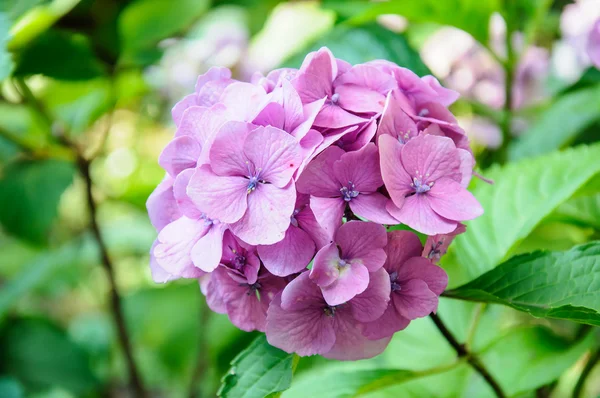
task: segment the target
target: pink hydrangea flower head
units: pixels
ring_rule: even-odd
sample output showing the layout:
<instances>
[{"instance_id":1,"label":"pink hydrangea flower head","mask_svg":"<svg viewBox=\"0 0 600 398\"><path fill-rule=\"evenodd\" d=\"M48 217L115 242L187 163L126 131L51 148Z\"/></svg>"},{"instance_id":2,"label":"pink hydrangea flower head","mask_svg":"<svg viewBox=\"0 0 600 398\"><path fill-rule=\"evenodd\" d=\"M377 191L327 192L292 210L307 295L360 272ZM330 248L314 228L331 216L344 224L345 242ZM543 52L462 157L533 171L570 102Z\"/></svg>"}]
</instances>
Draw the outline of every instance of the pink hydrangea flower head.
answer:
<instances>
[{"instance_id":1,"label":"pink hydrangea flower head","mask_svg":"<svg viewBox=\"0 0 600 398\"><path fill-rule=\"evenodd\" d=\"M383 224L394 224L398 222L386 211L386 205L390 200L377 190L383 185L379 163L379 154L377 148L374 144L370 143L358 151L345 152L337 146L333 146L327 149L313 161L309 165L297 181L297 191L311 195L311 207L318 221L328 233L332 234L341 225L346 205L357 215L371 221Z\"/></svg>"},{"instance_id":2,"label":"pink hydrangea flower head","mask_svg":"<svg viewBox=\"0 0 600 398\"><path fill-rule=\"evenodd\" d=\"M376 320L386 310L390 292L389 278L382 268L372 274L369 284L363 293L346 302L333 306L327 303L320 288L312 282L307 273L303 273L287 285L283 292L274 298L268 311L266 333L268 342L272 345L288 352L295 352L299 355L304 356L319 354L329 358L344 360L354 360L372 357L382 352L390 341L389 337L376 340L371 340L362 335L362 324Z\"/></svg>"},{"instance_id":3,"label":"pink hydrangea flower head","mask_svg":"<svg viewBox=\"0 0 600 398\"><path fill-rule=\"evenodd\" d=\"M388 283L390 283L390 301L383 315L363 328L363 334L371 339L378 340L405 328L414 319L426 316L437 309L439 296L447 286L448 279L445 271L421 256L423 248L418 237L410 231L394 231L388 233L388 243L385 249L387 258L383 267L388 275Z\"/></svg>"},{"instance_id":4,"label":"pink hydrangea flower head","mask_svg":"<svg viewBox=\"0 0 600 398\"><path fill-rule=\"evenodd\" d=\"M223 251L220 263L228 272L230 277L240 283L247 283L251 285L256 283L260 266L260 261L257 254L256 247L247 244L236 238L231 232L226 231L223 241Z\"/></svg>"},{"instance_id":5,"label":"pink hydrangea flower head","mask_svg":"<svg viewBox=\"0 0 600 398\"><path fill-rule=\"evenodd\" d=\"M330 305L334 306L348 301L365 290L369 282L369 274L376 271L383 266L386 256L383 248L387 242L386 231L383 226L374 223L358 221L349 221L340 227L335 234L333 242L325 246L316 254L310 274L310 278L321 288L325 301Z\"/></svg>"},{"instance_id":6,"label":"pink hydrangea flower head","mask_svg":"<svg viewBox=\"0 0 600 398\"><path fill-rule=\"evenodd\" d=\"M211 147L209 156L210 164L197 168L189 183L187 191L194 203L212 219L217 219L229 224L233 233L249 244L272 244L282 240L290 224L290 215L293 213L296 195L292 177L302 160L299 146L296 140L287 133L274 127L263 127L241 122L227 122L221 129Z\"/></svg>"},{"instance_id":7,"label":"pink hydrangea flower head","mask_svg":"<svg viewBox=\"0 0 600 398\"><path fill-rule=\"evenodd\" d=\"M379 137L382 176L393 203L388 203L388 211L401 222L422 233L430 235L449 233L455 230L460 221L472 219L482 214L483 210L472 194L465 189L472 175L473 157L469 152L456 147L450 138L426 134L414 138L403 145L390 135L383 135Z\"/></svg>"}]
</instances>

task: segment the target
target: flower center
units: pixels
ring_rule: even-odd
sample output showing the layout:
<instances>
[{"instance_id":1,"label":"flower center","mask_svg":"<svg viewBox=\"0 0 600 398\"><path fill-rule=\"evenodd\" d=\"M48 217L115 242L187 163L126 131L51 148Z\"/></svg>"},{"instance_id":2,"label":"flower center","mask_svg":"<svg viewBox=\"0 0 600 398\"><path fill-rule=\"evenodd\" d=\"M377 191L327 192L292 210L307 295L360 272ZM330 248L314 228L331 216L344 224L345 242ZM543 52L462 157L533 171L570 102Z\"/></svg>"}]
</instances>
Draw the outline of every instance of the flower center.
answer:
<instances>
[{"instance_id":1,"label":"flower center","mask_svg":"<svg viewBox=\"0 0 600 398\"><path fill-rule=\"evenodd\" d=\"M292 226L298 227L298 222L295 216L300 212L300 209L295 209L293 213L290 217L290 222Z\"/></svg>"},{"instance_id":2,"label":"flower center","mask_svg":"<svg viewBox=\"0 0 600 398\"><path fill-rule=\"evenodd\" d=\"M355 189L355 184L350 181L348 181L348 185L341 188L340 187L340 191L344 200L344 201L349 202L354 198L358 196L359 192Z\"/></svg>"},{"instance_id":3,"label":"flower center","mask_svg":"<svg viewBox=\"0 0 600 398\"><path fill-rule=\"evenodd\" d=\"M331 102L335 105L337 105L339 101L340 95L338 93L334 93L336 94L333 94L331 98Z\"/></svg>"},{"instance_id":4,"label":"flower center","mask_svg":"<svg viewBox=\"0 0 600 398\"><path fill-rule=\"evenodd\" d=\"M413 181L410 185L415 189L415 193L420 194L428 192L434 184L435 183L431 182L427 183L425 179L429 177L429 173L425 175L425 178L421 175L419 171L415 171L416 177L413 177Z\"/></svg>"},{"instance_id":5,"label":"flower center","mask_svg":"<svg viewBox=\"0 0 600 398\"><path fill-rule=\"evenodd\" d=\"M398 132L398 141L402 144L404 144L409 140L410 136L410 130L405 131L407 132Z\"/></svg>"},{"instance_id":6,"label":"flower center","mask_svg":"<svg viewBox=\"0 0 600 398\"><path fill-rule=\"evenodd\" d=\"M392 292L400 291L401 289L401 285L398 283L397 278L398 280L398 275L396 271L395 271L390 274L389 275L391 287Z\"/></svg>"},{"instance_id":7,"label":"flower center","mask_svg":"<svg viewBox=\"0 0 600 398\"><path fill-rule=\"evenodd\" d=\"M246 264L246 257L240 254L236 254L236 256L233 260L232 262L235 269L240 271L244 268Z\"/></svg>"},{"instance_id":8,"label":"flower center","mask_svg":"<svg viewBox=\"0 0 600 398\"><path fill-rule=\"evenodd\" d=\"M330 317L334 317L338 306L331 306L327 305L327 306L323 308L323 310L326 316Z\"/></svg>"},{"instance_id":9,"label":"flower center","mask_svg":"<svg viewBox=\"0 0 600 398\"><path fill-rule=\"evenodd\" d=\"M253 172L250 166L249 162L246 162L248 170L248 175L245 177L248 179L247 192L249 194L253 192L257 187L259 183L263 184L267 182L261 179L261 174L262 170L261 168L255 169Z\"/></svg>"}]
</instances>

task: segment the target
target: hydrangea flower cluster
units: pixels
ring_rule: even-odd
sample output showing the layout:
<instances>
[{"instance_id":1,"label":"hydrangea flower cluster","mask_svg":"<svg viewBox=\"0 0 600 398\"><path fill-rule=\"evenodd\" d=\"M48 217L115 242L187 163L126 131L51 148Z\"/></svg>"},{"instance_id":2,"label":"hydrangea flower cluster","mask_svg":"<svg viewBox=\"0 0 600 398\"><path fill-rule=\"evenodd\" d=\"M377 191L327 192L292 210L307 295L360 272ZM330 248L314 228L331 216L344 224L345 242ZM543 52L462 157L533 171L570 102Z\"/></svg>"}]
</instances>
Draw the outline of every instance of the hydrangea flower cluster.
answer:
<instances>
[{"instance_id":1,"label":"hydrangea flower cluster","mask_svg":"<svg viewBox=\"0 0 600 398\"><path fill-rule=\"evenodd\" d=\"M249 83L232 80L229 69L213 68L199 78L194 93L181 100L171 111L178 130L158 159L167 174L147 201L150 218L159 235L151 250L151 272L156 283L181 278L197 278L211 310L227 315L239 329L265 331L270 344L289 352L347 360L366 358L382 352L395 332L405 329L411 320L428 315L437 308L438 298L447 285L447 274L436 264L454 235L465 231L461 222L482 215L482 208L467 189L475 163L465 134L447 107L458 98L456 93L442 87L432 75L420 78L409 70L381 60L353 66L334 57L326 47L307 56L300 69L278 69L265 76L256 74ZM385 227L402 224L429 237L424 248L415 232Z\"/></svg>"}]
</instances>

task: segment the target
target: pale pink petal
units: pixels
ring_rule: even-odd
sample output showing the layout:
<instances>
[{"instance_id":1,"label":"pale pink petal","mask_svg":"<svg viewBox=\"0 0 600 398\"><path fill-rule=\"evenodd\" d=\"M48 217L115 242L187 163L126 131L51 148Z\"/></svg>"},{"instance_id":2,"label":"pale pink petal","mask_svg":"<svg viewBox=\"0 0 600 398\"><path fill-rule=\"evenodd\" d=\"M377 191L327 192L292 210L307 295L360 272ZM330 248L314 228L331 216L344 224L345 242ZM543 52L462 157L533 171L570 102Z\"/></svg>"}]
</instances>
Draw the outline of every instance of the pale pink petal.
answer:
<instances>
[{"instance_id":1,"label":"pale pink petal","mask_svg":"<svg viewBox=\"0 0 600 398\"><path fill-rule=\"evenodd\" d=\"M251 132L257 128L257 127L249 123L234 121L229 121L222 126L211 146L209 155L211 168L216 174L224 176L249 176L250 172L255 170L250 170L249 164L243 149L245 140Z\"/></svg>"},{"instance_id":2,"label":"pale pink petal","mask_svg":"<svg viewBox=\"0 0 600 398\"><path fill-rule=\"evenodd\" d=\"M217 268L222 254L222 245L224 232L227 228L226 224L219 223L217 224L211 224L206 234L197 241L191 250L191 258L195 266L206 272L210 272Z\"/></svg>"},{"instance_id":3,"label":"pale pink petal","mask_svg":"<svg viewBox=\"0 0 600 398\"><path fill-rule=\"evenodd\" d=\"M330 243L322 248L316 255L309 275L311 280L318 285L322 287L331 285L339 277L340 273L339 267L340 263L339 251L337 245L334 243Z\"/></svg>"},{"instance_id":4,"label":"pale pink petal","mask_svg":"<svg viewBox=\"0 0 600 398\"><path fill-rule=\"evenodd\" d=\"M338 277L334 282L321 288L325 301L331 306L340 305L350 300L359 294L365 291L369 283L369 272L365 266L359 263L352 263L340 268Z\"/></svg>"},{"instance_id":5,"label":"pale pink petal","mask_svg":"<svg viewBox=\"0 0 600 398\"><path fill-rule=\"evenodd\" d=\"M288 80L283 80L280 86L276 88L271 95L271 100L281 105L284 112L284 118L282 130L290 133L304 121L304 111L302 102L298 93Z\"/></svg>"},{"instance_id":6,"label":"pale pink petal","mask_svg":"<svg viewBox=\"0 0 600 398\"><path fill-rule=\"evenodd\" d=\"M198 142L200 138L200 131L203 129L202 124L202 120L204 116L207 112L210 112L209 108L201 106L193 106L186 108L183 112L175 134L175 137L189 136L195 138Z\"/></svg>"},{"instance_id":7,"label":"pale pink petal","mask_svg":"<svg viewBox=\"0 0 600 398\"><path fill-rule=\"evenodd\" d=\"M587 42L587 53L592 63L596 68L600 69L600 18L594 24L588 35Z\"/></svg>"},{"instance_id":8,"label":"pale pink petal","mask_svg":"<svg viewBox=\"0 0 600 398\"><path fill-rule=\"evenodd\" d=\"M193 263L191 257L191 251L196 242L207 233L210 227L202 220L191 219L184 216L171 223L161 230L158 236L157 243L154 248L153 254L159 266L172 275L182 276L185 272L193 267Z\"/></svg>"},{"instance_id":9,"label":"pale pink petal","mask_svg":"<svg viewBox=\"0 0 600 398\"><path fill-rule=\"evenodd\" d=\"M332 83L337 73L337 66L334 57L328 49L323 48L318 51L307 56L292 83L298 92L303 103L306 104L319 100L332 94Z\"/></svg>"},{"instance_id":10,"label":"pale pink petal","mask_svg":"<svg viewBox=\"0 0 600 398\"><path fill-rule=\"evenodd\" d=\"M375 192L370 194L360 194L349 202L349 206L353 213L363 218L376 223L388 225L395 225L399 223L386 209L386 204L391 201L382 194L378 192Z\"/></svg>"},{"instance_id":11,"label":"pale pink petal","mask_svg":"<svg viewBox=\"0 0 600 398\"><path fill-rule=\"evenodd\" d=\"M147 200L146 205L151 223L158 232L168 224L180 217L182 214L175 199L173 191L173 178L167 174L166 174L164 178L150 195Z\"/></svg>"},{"instance_id":12,"label":"pale pink petal","mask_svg":"<svg viewBox=\"0 0 600 398\"><path fill-rule=\"evenodd\" d=\"M362 334L369 339L374 340L390 337L395 333L406 328L411 321L401 316L396 310L393 302L389 302L383 315L374 321L363 325Z\"/></svg>"},{"instance_id":13,"label":"pale pink petal","mask_svg":"<svg viewBox=\"0 0 600 398\"><path fill-rule=\"evenodd\" d=\"M429 85L437 94L435 98L441 104L446 107L452 104L460 97L459 93L455 91L441 86L438 80L434 77L430 75L427 75L421 78L421 80Z\"/></svg>"},{"instance_id":14,"label":"pale pink petal","mask_svg":"<svg viewBox=\"0 0 600 398\"><path fill-rule=\"evenodd\" d=\"M420 256L423 249L423 247L417 235L413 231L399 230L388 232L388 243L385 249L387 256L386 262L384 268L390 273L395 271L398 272L404 263L411 258Z\"/></svg>"},{"instance_id":15,"label":"pale pink petal","mask_svg":"<svg viewBox=\"0 0 600 398\"><path fill-rule=\"evenodd\" d=\"M241 120L250 122L257 116L260 111L260 105L265 100L266 94L265 90L261 86L257 86L250 83L242 82L236 82L227 86L220 98L220 102L226 106L230 114L234 114Z\"/></svg>"},{"instance_id":16,"label":"pale pink petal","mask_svg":"<svg viewBox=\"0 0 600 398\"><path fill-rule=\"evenodd\" d=\"M306 356L318 354L323 354L330 351L335 342L336 337L333 327L333 318L326 315L323 308L319 307L309 307L293 311L281 309L280 296L276 296L272 301L268 310L266 332L267 341L272 345L285 351L291 353L295 353L301 356Z\"/></svg>"},{"instance_id":17,"label":"pale pink petal","mask_svg":"<svg viewBox=\"0 0 600 398\"><path fill-rule=\"evenodd\" d=\"M283 240L272 245L262 246L258 246L258 253L265 267L273 274L279 276L287 276L304 270L310 262L315 252L315 244L310 236L304 231L297 227L290 225Z\"/></svg>"},{"instance_id":18,"label":"pale pink petal","mask_svg":"<svg viewBox=\"0 0 600 398\"><path fill-rule=\"evenodd\" d=\"M398 85L392 75L383 71L376 67L368 64L360 64L354 66L349 70L335 80L334 84L335 86L344 85L354 85L364 87L382 94L385 96L390 90Z\"/></svg>"},{"instance_id":19,"label":"pale pink petal","mask_svg":"<svg viewBox=\"0 0 600 398\"><path fill-rule=\"evenodd\" d=\"M187 194L187 187L191 178L195 171L194 169L186 169L180 173L176 178L173 185L173 194L178 207L184 215L190 218L200 218L203 214L191 200Z\"/></svg>"},{"instance_id":20,"label":"pale pink petal","mask_svg":"<svg viewBox=\"0 0 600 398\"><path fill-rule=\"evenodd\" d=\"M414 177L421 178L423 183L434 181L442 177L453 175L460 175L460 159L459 154L453 142L450 138L426 134L414 138L407 142L402 148L401 152L402 164L407 172ZM380 139L386 138L386 136L382 136Z\"/></svg>"},{"instance_id":21,"label":"pale pink petal","mask_svg":"<svg viewBox=\"0 0 600 398\"><path fill-rule=\"evenodd\" d=\"M442 178L435 182L430 191L427 192L426 196L432 209L438 214L443 217L452 220L456 220L460 221L473 219L483 214L483 209L475 197L456 181L446 178Z\"/></svg>"},{"instance_id":22,"label":"pale pink petal","mask_svg":"<svg viewBox=\"0 0 600 398\"><path fill-rule=\"evenodd\" d=\"M278 188L272 184L259 184L256 189L247 195L247 210L240 220L230 226L235 235L247 243L254 245L266 245L275 243L282 240L290 224L290 217L293 212L296 198L296 192L292 182L284 188Z\"/></svg>"},{"instance_id":23,"label":"pale pink petal","mask_svg":"<svg viewBox=\"0 0 600 398\"><path fill-rule=\"evenodd\" d=\"M247 136L244 145L244 152L247 158L254 167L255 170L261 170L259 176L263 179L279 188L286 186L290 181L297 168L299 167L302 160L301 148L295 138L284 131L270 126L265 127L259 127Z\"/></svg>"},{"instance_id":24,"label":"pale pink petal","mask_svg":"<svg viewBox=\"0 0 600 398\"><path fill-rule=\"evenodd\" d=\"M336 179L345 186L350 183L354 184L355 189L361 193L368 193L373 192L383 185L383 182L380 171L380 164L378 151L375 144L370 143L360 150L343 154L339 160L334 163L333 168Z\"/></svg>"},{"instance_id":25,"label":"pale pink petal","mask_svg":"<svg viewBox=\"0 0 600 398\"><path fill-rule=\"evenodd\" d=\"M418 318L427 316L437 308L438 302L438 296L428 288L428 286L424 281L416 279L412 279L400 285L401 290L392 294L392 298L395 308L401 316L411 320Z\"/></svg>"},{"instance_id":26,"label":"pale pink petal","mask_svg":"<svg viewBox=\"0 0 600 398\"><path fill-rule=\"evenodd\" d=\"M420 194L417 194L407 197L402 208L398 208L388 203L387 208L388 212L402 223L407 225L417 231L427 235L433 235L443 233L450 233L456 228L457 222L442 217L433 210L426 195Z\"/></svg>"},{"instance_id":27,"label":"pale pink petal","mask_svg":"<svg viewBox=\"0 0 600 398\"><path fill-rule=\"evenodd\" d=\"M383 109L386 98L384 94L378 92L365 87L349 84L346 84L335 87L335 94L339 96L338 103L340 107L348 111L358 113L380 113Z\"/></svg>"},{"instance_id":28,"label":"pale pink petal","mask_svg":"<svg viewBox=\"0 0 600 398\"><path fill-rule=\"evenodd\" d=\"M322 98L322 99L303 106L303 111L304 119L301 123L297 125L291 133L296 139L301 140L310 130L313 124L315 119L326 100L326 98Z\"/></svg>"},{"instance_id":29,"label":"pale pink petal","mask_svg":"<svg viewBox=\"0 0 600 398\"><path fill-rule=\"evenodd\" d=\"M354 319L363 322L371 322L382 316L388 306L390 300L391 286L389 276L385 269L382 268L369 274L369 283L367 289L362 293L353 298L349 303Z\"/></svg>"},{"instance_id":30,"label":"pale pink petal","mask_svg":"<svg viewBox=\"0 0 600 398\"><path fill-rule=\"evenodd\" d=\"M310 206L318 223L323 229L327 235L329 240L333 240L333 236L335 232L342 224L346 202L341 197L333 198L324 198L311 196L310 202Z\"/></svg>"},{"instance_id":31,"label":"pale pink petal","mask_svg":"<svg viewBox=\"0 0 600 398\"><path fill-rule=\"evenodd\" d=\"M212 276L212 274L206 274L199 279L202 293L206 296L206 302L209 308L213 311L220 314L226 314L227 312L225 304L221 293L218 284Z\"/></svg>"},{"instance_id":32,"label":"pale pink petal","mask_svg":"<svg viewBox=\"0 0 600 398\"><path fill-rule=\"evenodd\" d=\"M186 96L181 100L175 104L171 111L172 117L175 124L177 127L180 124L184 111L190 107L198 105L197 101L197 97L195 93Z\"/></svg>"},{"instance_id":33,"label":"pale pink petal","mask_svg":"<svg viewBox=\"0 0 600 398\"><path fill-rule=\"evenodd\" d=\"M221 127L228 121L235 121L239 120L228 113L228 109L223 104L217 103L204 113L196 132L196 136L202 148L202 153L198 161L198 165L209 163L209 156L213 142L220 132Z\"/></svg>"},{"instance_id":34,"label":"pale pink petal","mask_svg":"<svg viewBox=\"0 0 600 398\"><path fill-rule=\"evenodd\" d=\"M231 79L231 72L229 69L220 67L211 67L206 73L198 77L195 87L199 105L210 106L214 104L218 101L221 94L227 85L228 85L235 81Z\"/></svg>"},{"instance_id":35,"label":"pale pink petal","mask_svg":"<svg viewBox=\"0 0 600 398\"><path fill-rule=\"evenodd\" d=\"M274 102L270 102L263 108L252 122L252 124L263 126L267 126L269 125L280 129L284 129L285 117L285 112L281 104Z\"/></svg>"},{"instance_id":36,"label":"pale pink petal","mask_svg":"<svg viewBox=\"0 0 600 398\"><path fill-rule=\"evenodd\" d=\"M448 282L448 277L445 271L441 267L434 265L424 257L413 257L401 264L397 269L397 277L402 290L402 283L409 280L416 279L424 281L427 285L429 289L437 295L439 295L446 289Z\"/></svg>"},{"instance_id":37,"label":"pale pink petal","mask_svg":"<svg viewBox=\"0 0 600 398\"><path fill-rule=\"evenodd\" d=\"M366 121L366 119L355 115L345 110L341 107L330 102L326 101L321 110L315 119L314 126L326 128L340 128L361 123Z\"/></svg>"},{"instance_id":38,"label":"pale pink petal","mask_svg":"<svg viewBox=\"0 0 600 398\"><path fill-rule=\"evenodd\" d=\"M459 182L465 188L467 188L471 180L473 173L473 169L475 165L475 158L471 153L466 150L458 148L458 152L461 162L460 169L462 176Z\"/></svg>"},{"instance_id":39,"label":"pale pink petal","mask_svg":"<svg viewBox=\"0 0 600 398\"><path fill-rule=\"evenodd\" d=\"M402 144L396 139L389 135L383 135L379 137L378 143L380 154L380 162L382 177L386 188L389 193L391 198L396 206L401 207L405 200L406 195L413 191L413 188L411 187L412 179L408 173L403 169L401 158Z\"/></svg>"},{"instance_id":40,"label":"pale pink petal","mask_svg":"<svg viewBox=\"0 0 600 398\"><path fill-rule=\"evenodd\" d=\"M175 177L184 170L196 167L197 160L199 159L202 150L196 139L190 136L180 136L169 142L160 155L158 161L160 166L164 168L171 176Z\"/></svg>"},{"instance_id":41,"label":"pale pink petal","mask_svg":"<svg viewBox=\"0 0 600 398\"><path fill-rule=\"evenodd\" d=\"M248 180L241 177L221 177L212 172L209 165L205 165L196 169L189 182L187 190L187 194L193 202L198 208L203 210L210 219L215 219L227 223L232 223L240 220L246 211L248 206L247 201Z\"/></svg>"},{"instance_id":42,"label":"pale pink petal","mask_svg":"<svg viewBox=\"0 0 600 398\"><path fill-rule=\"evenodd\" d=\"M152 278L155 283L165 283L180 278L178 276L171 274L162 268L158 263L153 253L155 248L158 243L158 240L155 240L150 250L150 269Z\"/></svg>"},{"instance_id":43,"label":"pale pink petal","mask_svg":"<svg viewBox=\"0 0 600 398\"><path fill-rule=\"evenodd\" d=\"M360 259L366 267L372 272L383 266L386 257L383 249L387 243L387 234L384 226L370 222L356 221L349 221L339 228L335 235L335 241L339 246L341 250L341 256L346 260Z\"/></svg>"},{"instance_id":44,"label":"pale pink petal","mask_svg":"<svg viewBox=\"0 0 600 398\"><path fill-rule=\"evenodd\" d=\"M340 190L341 186L335 177L334 170L334 163L342 157L344 151L338 147L334 146L328 148L308 165L297 181L297 188L299 192L320 197L330 197L341 196Z\"/></svg>"}]
</instances>

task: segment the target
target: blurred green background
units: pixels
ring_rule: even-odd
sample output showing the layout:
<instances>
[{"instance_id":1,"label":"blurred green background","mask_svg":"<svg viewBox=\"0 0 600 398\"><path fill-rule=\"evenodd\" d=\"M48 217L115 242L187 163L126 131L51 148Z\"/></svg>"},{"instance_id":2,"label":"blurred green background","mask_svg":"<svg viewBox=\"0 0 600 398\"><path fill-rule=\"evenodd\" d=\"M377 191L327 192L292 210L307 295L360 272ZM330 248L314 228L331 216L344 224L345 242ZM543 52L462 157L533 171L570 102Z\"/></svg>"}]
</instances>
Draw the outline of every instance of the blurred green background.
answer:
<instances>
[{"instance_id":1,"label":"blurred green background","mask_svg":"<svg viewBox=\"0 0 600 398\"><path fill-rule=\"evenodd\" d=\"M174 103L193 90L195 79L213 65L228 66L240 80L279 66L299 66L306 52L327 45L337 57L356 63L382 57L423 75L433 73L443 84L460 92L462 97L452 108L473 142L482 175L497 182L491 187L476 180L473 188L487 213L441 262L450 275L450 287L461 285L514 254L539 249L563 250L599 238L600 220L600 137L600 74L586 54L586 39L594 21L600 17L600 0L413 0L371 3L365 1L189 0L0 0L0 397L134 397L110 306L111 287L93 233L86 193L89 181L81 173L89 168L97 219L111 258L134 356L144 384L152 397L214 397L231 360L258 335L236 330L225 316L208 312L196 281L185 280L158 286L151 281L147 254L156 234L146 217L145 200L164 175L156 158L175 130L169 114ZM460 340L476 351L510 395L526 397L569 396L590 355L600 344L597 330L563 321L540 320L507 308L441 299L440 315ZM420 319L396 335L386 352L377 358L347 364L312 357L300 360L292 387L282 397L346 396L343 373L352 369L436 370L366 395L374 397L489 397L492 391L466 363L455 363L455 354L428 319ZM600 369L598 365L589 376L582 396L596 397L600 392Z\"/></svg>"}]
</instances>

